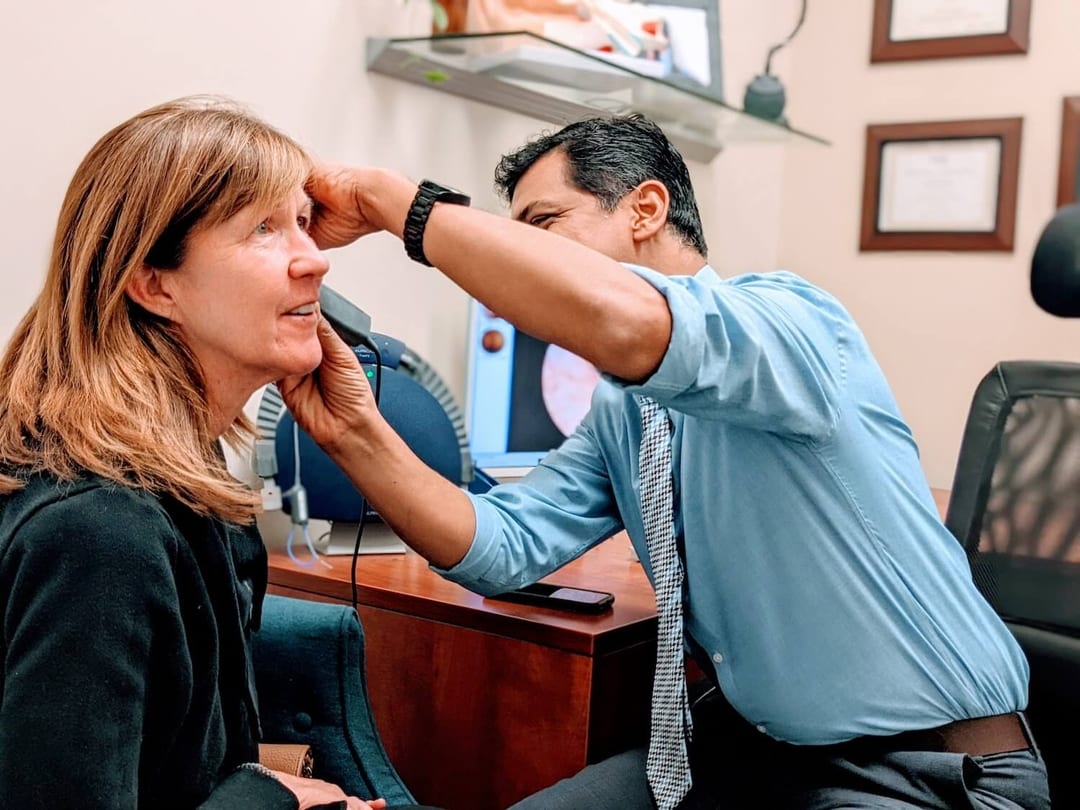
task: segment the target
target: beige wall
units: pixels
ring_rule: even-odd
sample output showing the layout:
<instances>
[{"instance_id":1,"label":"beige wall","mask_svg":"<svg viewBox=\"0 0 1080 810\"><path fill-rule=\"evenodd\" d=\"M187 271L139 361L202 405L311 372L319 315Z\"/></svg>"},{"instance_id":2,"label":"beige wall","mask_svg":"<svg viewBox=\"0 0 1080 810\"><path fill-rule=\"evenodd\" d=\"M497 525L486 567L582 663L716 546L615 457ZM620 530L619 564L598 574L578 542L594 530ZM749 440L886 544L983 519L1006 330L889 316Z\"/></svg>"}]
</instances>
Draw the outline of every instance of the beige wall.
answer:
<instances>
[{"instance_id":1,"label":"beige wall","mask_svg":"<svg viewBox=\"0 0 1080 810\"><path fill-rule=\"evenodd\" d=\"M1080 322L1057 319L1035 308L1028 291L1029 260L1037 237L1055 209L1062 96L1080 94L1080 56L1075 35L1080 29L1080 4L1073 0L1039 0L1033 4L1029 54L869 65L872 4L869 0L812 0L805 27L792 45L787 75L792 123L832 139L830 150L789 150L785 166L779 261L838 294L862 325L920 445L924 467L933 486L950 486L969 400L980 378L999 360L1037 358L1080 361ZM858 252L866 124L1023 116L1015 249L1012 253Z\"/></svg>"},{"instance_id":2,"label":"beige wall","mask_svg":"<svg viewBox=\"0 0 1080 810\"><path fill-rule=\"evenodd\" d=\"M386 164L418 179L427 175L472 191L477 205L500 211L490 176L497 157L549 125L525 117L365 73L364 50L367 36L423 34L429 18L427 0L323 0L301 4L279 0L189 0L181 4L141 0L98 0L92 3L39 0L33 3L3 3L4 47L0 51L4 127L0 131L0 215L6 238L5 270L0 276L0 340L6 340L40 287L61 196L80 158L109 127L151 104L191 92L223 93L240 99L326 159ZM463 391L467 298L436 272L411 264L393 238L376 236L334 253L328 281L372 314L376 329L403 339L438 369L460 398ZM781 170L777 148L759 147L737 157L694 168L717 264L730 269L773 267L778 243ZM743 33L725 55L729 78L743 86L760 61L761 47L776 38L775 24L763 18L752 3L739 0L725 8L723 26Z\"/></svg>"},{"instance_id":3,"label":"beige wall","mask_svg":"<svg viewBox=\"0 0 1080 810\"><path fill-rule=\"evenodd\" d=\"M788 84L793 123L833 139L833 148L733 145L710 164L692 166L715 265L725 274L786 266L820 282L842 297L865 326L921 443L932 483L948 483L967 397L982 371L1001 356L1070 356L1080 329L1039 314L1027 299L1024 268L1036 232L1052 210L1060 96L1080 89L1069 85L1070 35L1080 21L1080 5L1067 0L1041 0L1033 21L1033 53L1028 57L869 68L869 0L813 0L804 31L773 63ZM415 178L430 176L470 190L479 206L500 209L491 189L491 169L498 156L549 125L364 72L364 46L367 36L423 32L427 8L424 0L325 0L300 4L271 0L189 0L183 4L134 0L4 3L5 46L0 52L4 128L0 132L0 215L6 238L5 272L0 275L0 340L6 340L40 285L59 202L74 167L99 135L130 114L159 101L193 92L225 93L243 101L327 159L390 165ZM1017 253L1010 255L860 255L855 252L865 122L990 115L1025 115ZM466 298L438 274L407 262L396 239L377 235L333 254L329 282L373 314L375 329L400 337L435 366L460 396L463 387ZM762 64L768 46L786 35L797 14L798 0L722 0L725 85L733 101Z\"/></svg>"}]
</instances>

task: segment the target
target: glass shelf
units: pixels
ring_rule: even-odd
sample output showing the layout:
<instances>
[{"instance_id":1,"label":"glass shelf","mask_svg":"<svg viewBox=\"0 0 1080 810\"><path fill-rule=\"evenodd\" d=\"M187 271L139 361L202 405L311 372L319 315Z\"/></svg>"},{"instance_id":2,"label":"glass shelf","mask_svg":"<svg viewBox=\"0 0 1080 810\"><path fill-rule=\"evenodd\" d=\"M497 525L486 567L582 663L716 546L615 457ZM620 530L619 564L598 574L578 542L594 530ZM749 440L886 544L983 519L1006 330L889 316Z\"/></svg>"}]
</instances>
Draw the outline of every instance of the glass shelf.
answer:
<instances>
[{"instance_id":1,"label":"glass shelf","mask_svg":"<svg viewBox=\"0 0 1080 810\"><path fill-rule=\"evenodd\" d=\"M738 142L805 142L828 144L823 139L776 122L758 118L707 95L689 90L607 59L527 32L509 32L401 38L370 38L367 44L367 70L536 117L549 123L562 124L594 115L640 112L657 122L687 159L710 162L726 144Z\"/></svg>"}]
</instances>

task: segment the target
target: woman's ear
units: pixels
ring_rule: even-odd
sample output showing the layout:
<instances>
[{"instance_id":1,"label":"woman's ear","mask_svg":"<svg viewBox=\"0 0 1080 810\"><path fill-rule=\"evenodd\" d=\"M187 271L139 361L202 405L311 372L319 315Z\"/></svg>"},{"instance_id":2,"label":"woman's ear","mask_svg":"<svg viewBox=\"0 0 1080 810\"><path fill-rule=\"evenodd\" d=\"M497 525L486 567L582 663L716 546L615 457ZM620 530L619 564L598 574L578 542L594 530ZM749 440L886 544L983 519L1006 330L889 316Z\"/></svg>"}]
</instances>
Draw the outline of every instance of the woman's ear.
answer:
<instances>
[{"instance_id":1,"label":"woman's ear","mask_svg":"<svg viewBox=\"0 0 1080 810\"><path fill-rule=\"evenodd\" d=\"M636 242L648 241L666 228L670 203L670 194L665 185L657 180L646 180L637 186L633 193L632 203L633 207L633 237Z\"/></svg>"},{"instance_id":2,"label":"woman's ear","mask_svg":"<svg viewBox=\"0 0 1080 810\"><path fill-rule=\"evenodd\" d=\"M171 321L175 320L176 309L174 300L162 282L163 271L144 264L134 271L125 289L126 296L144 309L153 314Z\"/></svg>"}]
</instances>

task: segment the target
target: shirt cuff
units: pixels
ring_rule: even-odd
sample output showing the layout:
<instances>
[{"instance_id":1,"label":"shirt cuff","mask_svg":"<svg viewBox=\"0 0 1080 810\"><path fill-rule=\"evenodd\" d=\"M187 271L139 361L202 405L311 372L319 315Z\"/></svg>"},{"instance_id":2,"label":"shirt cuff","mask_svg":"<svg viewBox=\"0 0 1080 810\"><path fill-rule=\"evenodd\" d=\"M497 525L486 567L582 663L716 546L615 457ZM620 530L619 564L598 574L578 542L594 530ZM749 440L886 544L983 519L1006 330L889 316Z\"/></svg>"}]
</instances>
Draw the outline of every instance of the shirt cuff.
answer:
<instances>
[{"instance_id":1,"label":"shirt cuff","mask_svg":"<svg viewBox=\"0 0 1080 810\"><path fill-rule=\"evenodd\" d=\"M476 527L469 550L455 566L448 570L429 564L429 568L447 579L482 593L484 576L493 566L498 551L496 545L489 540L485 542L484 538L492 538L496 533L488 510L481 508L474 493L467 493L474 510Z\"/></svg>"},{"instance_id":2,"label":"shirt cuff","mask_svg":"<svg viewBox=\"0 0 1080 810\"><path fill-rule=\"evenodd\" d=\"M683 283L677 283L665 275L644 267L627 264L627 268L658 290L667 300L672 320L672 331L668 346L657 370L646 380L641 383L631 383L607 374L602 375L612 384L631 393L642 393L656 396L660 399L686 391L696 382L704 358L706 343L705 315L697 301Z\"/></svg>"}]
</instances>

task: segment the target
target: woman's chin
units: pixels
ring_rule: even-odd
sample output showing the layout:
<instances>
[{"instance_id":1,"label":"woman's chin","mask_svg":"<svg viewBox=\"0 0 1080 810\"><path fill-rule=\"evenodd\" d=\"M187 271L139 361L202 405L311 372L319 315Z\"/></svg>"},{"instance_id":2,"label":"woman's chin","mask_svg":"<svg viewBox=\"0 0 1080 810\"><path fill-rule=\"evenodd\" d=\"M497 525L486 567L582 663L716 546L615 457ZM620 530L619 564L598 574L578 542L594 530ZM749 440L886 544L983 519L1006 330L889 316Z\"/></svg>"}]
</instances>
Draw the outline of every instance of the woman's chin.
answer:
<instances>
[{"instance_id":1,"label":"woman's chin","mask_svg":"<svg viewBox=\"0 0 1080 810\"><path fill-rule=\"evenodd\" d=\"M321 344L316 340L291 346L288 351L278 351L265 358L262 367L265 374L272 375L273 381L289 377L304 376L318 368L322 361L323 355ZM266 359L272 362L266 363Z\"/></svg>"},{"instance_id":2,"label":"woman's chin","mask_svg":"<svg viewBox=\"0 0 1080 810\"><path fill-rule=\"evenodd\" d=\"M316 344L315 350L307 353L303 359L298 358L295 368L288 376L297 375L306 375L316 370L322 362L323 356L321 345Z\"/></svg>"}]
</instances>

